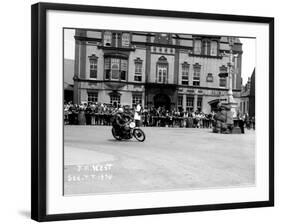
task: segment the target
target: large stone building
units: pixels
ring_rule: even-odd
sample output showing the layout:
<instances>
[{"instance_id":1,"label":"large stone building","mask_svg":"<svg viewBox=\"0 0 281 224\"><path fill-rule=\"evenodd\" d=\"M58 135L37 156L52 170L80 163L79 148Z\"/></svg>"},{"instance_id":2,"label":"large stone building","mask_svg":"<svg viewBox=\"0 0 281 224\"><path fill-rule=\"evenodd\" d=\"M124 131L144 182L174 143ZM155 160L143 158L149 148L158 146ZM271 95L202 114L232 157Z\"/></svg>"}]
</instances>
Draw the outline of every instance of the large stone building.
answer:
<instances>
[{"instance_id":1,"label":"large stone building","mask_svg":"<svg viewBox=\"0 0 281 224\"><path fill-rule=\"evenodd\" d=\"M247 82L245 86L242 86L240 101L239 109L240 113L244 114L248 114L251 117L255 117L255 68L252 73L251 77L249 77Z\"/></svg>"},{"instance_id":2,"label":"large stone building","mask_svg":"<svg viewBox=\"0 0 281 224\"><path fill-rule=\"evenodd\" d=\"M102 30L91 30L75 29L75 48L74 85L74 103L90 102L89 101L131 106L140 102L144 108L164 106L168 109L182 109L186 111L194 111L198 110L209 113L218 102L227 99L228 78L218 75L222 73L228 73L230 44L227 37L217 36L176 34ZM241 90L241 71L242 43L236 37L232 51L236 54L234 58L235 72L232 82L234 97L239 97Z\"/></svg>"}]
</instances>

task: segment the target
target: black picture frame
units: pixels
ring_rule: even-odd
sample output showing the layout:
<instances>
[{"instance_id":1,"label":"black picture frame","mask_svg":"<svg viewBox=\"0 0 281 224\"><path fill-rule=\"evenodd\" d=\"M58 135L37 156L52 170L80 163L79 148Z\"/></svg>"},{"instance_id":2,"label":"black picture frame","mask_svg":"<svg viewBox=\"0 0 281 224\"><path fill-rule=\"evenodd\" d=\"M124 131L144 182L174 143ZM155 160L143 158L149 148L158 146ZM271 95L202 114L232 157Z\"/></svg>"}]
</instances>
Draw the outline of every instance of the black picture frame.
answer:
<instances>
[{"instance_id":1,"label":"black picture frame","mask_svg":"<svg viewBox=\"0 0 281 224\"><path fill-rule=\"evenodd\" d=\"M32 137L31 174L32 178L31 183L31 218L38 221L72 220L78 219L141 215L201 211L246 208L274 206L274 18L268 17L261 17L219 14L201 13L177 11L171 11L143 9L81 5L46 3L38 3L33 5L32 4L31 23L32 28L31 33L31 59L32 95L31 116ZM46 102L46 26L46 14L48 10L57 10L94 13L107 13L146 16L198 19L239 22L250 22L268 24L269 26L269 90L269 156L269 200L265 201L204 205L188 206L166 207L154 208L121 210L94 212L59 214L48 215L46 212L46 191L47 193L46 184L46 140L47 116L46 111L47 107Z\"/></svg>"}]
</instances>

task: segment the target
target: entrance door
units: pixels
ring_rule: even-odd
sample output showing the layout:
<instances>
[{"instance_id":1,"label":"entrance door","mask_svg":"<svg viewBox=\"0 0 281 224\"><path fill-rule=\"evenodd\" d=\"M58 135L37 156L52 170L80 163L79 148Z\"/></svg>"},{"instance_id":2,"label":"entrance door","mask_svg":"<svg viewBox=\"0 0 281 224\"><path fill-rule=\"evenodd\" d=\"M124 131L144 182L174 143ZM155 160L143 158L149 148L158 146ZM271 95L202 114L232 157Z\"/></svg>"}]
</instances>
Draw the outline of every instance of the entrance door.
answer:
<instances>
[{"instance_id":1,"label":"entrance door","mask_svg":"<svg viewBox=\"0 0 281 224\"><path fill-rule=\"evenodd\" d=\"M154 107L156 108L165 106L164 107L167 109L165 110L169 110L171 105L170 98L165 94L158 94L154 96Z\"/></svg>"}]
</instances>

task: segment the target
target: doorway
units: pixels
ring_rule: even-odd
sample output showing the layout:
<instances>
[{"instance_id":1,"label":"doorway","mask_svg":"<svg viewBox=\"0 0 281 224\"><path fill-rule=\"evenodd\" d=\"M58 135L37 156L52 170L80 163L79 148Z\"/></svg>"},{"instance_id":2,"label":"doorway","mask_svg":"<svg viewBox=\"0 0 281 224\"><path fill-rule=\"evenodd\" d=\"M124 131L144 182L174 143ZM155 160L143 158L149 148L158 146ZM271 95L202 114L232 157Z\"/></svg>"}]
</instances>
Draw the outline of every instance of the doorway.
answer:
<instances>
[{"instance_id":1,"label":"doorway","mask_svg":"<svg viewBox=\"0 0 281 224\"><path fill-rule=\"evenodd\" d=\"M170 96L168 96L165 94L160 93L160 94L155 95L154 98L154 107L156 108L161 107L165 107L166 110L169 110L171 105L171 101L169 97Z\"/></svg>"}]
</instances>

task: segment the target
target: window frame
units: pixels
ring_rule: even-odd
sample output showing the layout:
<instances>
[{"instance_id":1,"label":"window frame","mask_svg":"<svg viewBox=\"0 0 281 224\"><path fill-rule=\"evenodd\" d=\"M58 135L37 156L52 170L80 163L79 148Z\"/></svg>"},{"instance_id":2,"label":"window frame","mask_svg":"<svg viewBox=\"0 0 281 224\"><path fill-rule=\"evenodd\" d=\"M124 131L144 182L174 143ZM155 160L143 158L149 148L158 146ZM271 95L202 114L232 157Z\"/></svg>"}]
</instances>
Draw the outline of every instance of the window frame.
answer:
<instances>
[{"instance_id":1,"label":"window frame","mask_svg":"<svg viewBox=\"0 0 281 224\"><path fill-rule=\"evenodd\" d=\"M168 75L169 65L166 57L162 56L158 59L158 60L156 64L156 83L165 84L169 83L168 82ZM165 75L164 77L164 72L166 72ZM165 76L165 81L164 79Z\"/></svg>"},{"instance_id":2,"label":"window frame","mask_svg":"<svg viewBox=\"0 0 281 224\"><path fill-rule=\"evenodd\" d=\"M87 101L90 102L97 103L98 101L98 95L99 95L97 91L87 91ZM90 100L88 99L90 98L94 98L95 97L96 99L96 101ZM94 97L89 95L94 94L95 95Z\"/></svg>"},{"instance_id":3,"label":"window frame","mask_svg":"<svg viewBox=\"0 0 281 224\"><path fill-rule=\"evenodd\" d=\"M124 47L130 47L131 43L131 36L129 32L123 32L121 36L121 46ZM124 36L127 35L127 36L125 39ZM128 42L127 44L123 44L127 42ZM127 37L127 41L126 39Z\"/></svg>"},{"instance_id":4,"label":"window frame","mask_svg":"<svg viewBox=\"0 0 281 224\"><path fill-rule=\"evenodd\" d=\"M139 59L141 58L137 58L134 60L135 64L135 70L134 77L134 81L138 82L142 82L142 78L143 66L143 60ZM137 68L139 65L140 69L138 71Z\"/></svg>"},{"instance_id":5,"label":"window frame","mask_svg":"<svg viewBox=\"0 0 281 224\"><path fill-rule=\"evenodd\" d=\"M121 106L121 94L116 93L112 93L108 96L110 96L110 103L113 107L114 102L117 102L117 108L120 104Z\"/></svg>"},{"instance_id":6,"label":"window frame","mask_svg":"<svg viewBox=\"0 0 281 224\"><path fill-rule=\"evenodd\" d=\"M121 57L106 55L108 56L104 57L104 80L113 81L119 81L124 82L128 80L128 75L129 67L128 69L129 63L129 61L127 57ZM113 68L112 70L113 65L117 65L118 67L117 74L118 72L118 78L111 78L113 77L112 74ZM125 77L123 80L122 76L122 72L124 72L125 70ZM124 65L124 64L122 65L123 62L127 62L125 64L126 70L123 69ZM112 59L117 60L119 61L114 63ZM109 64L109 68L108 66Z\"/></svg>"},{"instance_id":7,"label":"window frame","mask_svg":"<svg viewBox=\"0 0 281 224\"><path fill-rule=\"evenodd\" d=\"M200 86L201 72L201 65L199 63L195 63L193 66L193 81L192 79L193 83L192 81L193 86L199 86ZM195 84L196 82L196 85Z\"/></svg>"},{"instance_id":8,"label":"window frame","mask_svg":"<svg viewBox=\"0 0 281 224\"><path fill-rule=\"evenodd\" d=\"M194 96L187 95L186 98L186 111L189 112L193 112L194 110ZM188 100L191 99L190 101ZM192 103L189 103L190 102Z\"/></svg>"},{"instance_id":9,"label":"window frame","mask_svg":"<svg viewBox=\"0 0 281 224\"><path fill-rule=\"evenodd\" d=\"M182 67L181 78L181 84L184 85L189 85L189 72L190 66L187 62L183 62L185 63L182 63Z\"/></svg>"},{"instance_id":10,"label":"window frame","mask_svg":"<svg viewBox=\"0 0 281 224\"><path fill-rule=\"evenodd\" d=\"M103 36L103 46L108 47L112 47L112 43L113 37L112 39L113 35L111 31L104 31ZM107 34L109 36L107 37L111 36L109 37L111 38L106 38ZM107 39L111 40L106 42ZM110 45L107 45L107 43L110 43Z\"/></svg>"},{"instance_id":11,"label":"window frame","mask_svg":"<svg viewBox=\"0 0 281 224\"><path fill-rule=\"evenodd\" d=\"M138 104L142 105L143 99L141 98L143 98L141 93L133 93L132 96L132 107L136 106ZM140 98L139 99L137 102L139 103L136 103L136 98Z\"/></svg>"},{"instance_id":12,"label":"window frame","mask_svg":"<svg viewBox=\"0 0 281 224\"><path fill-rule=\"evenodd\" d=\"M90 68L89 74L89 78L91 79L95 79L95 81L98 77L98 57L94 54L93 54L89 56L88 55ZM94 77L92 77L92 71L94 71Z\"/></svg>"}]
</instances>

